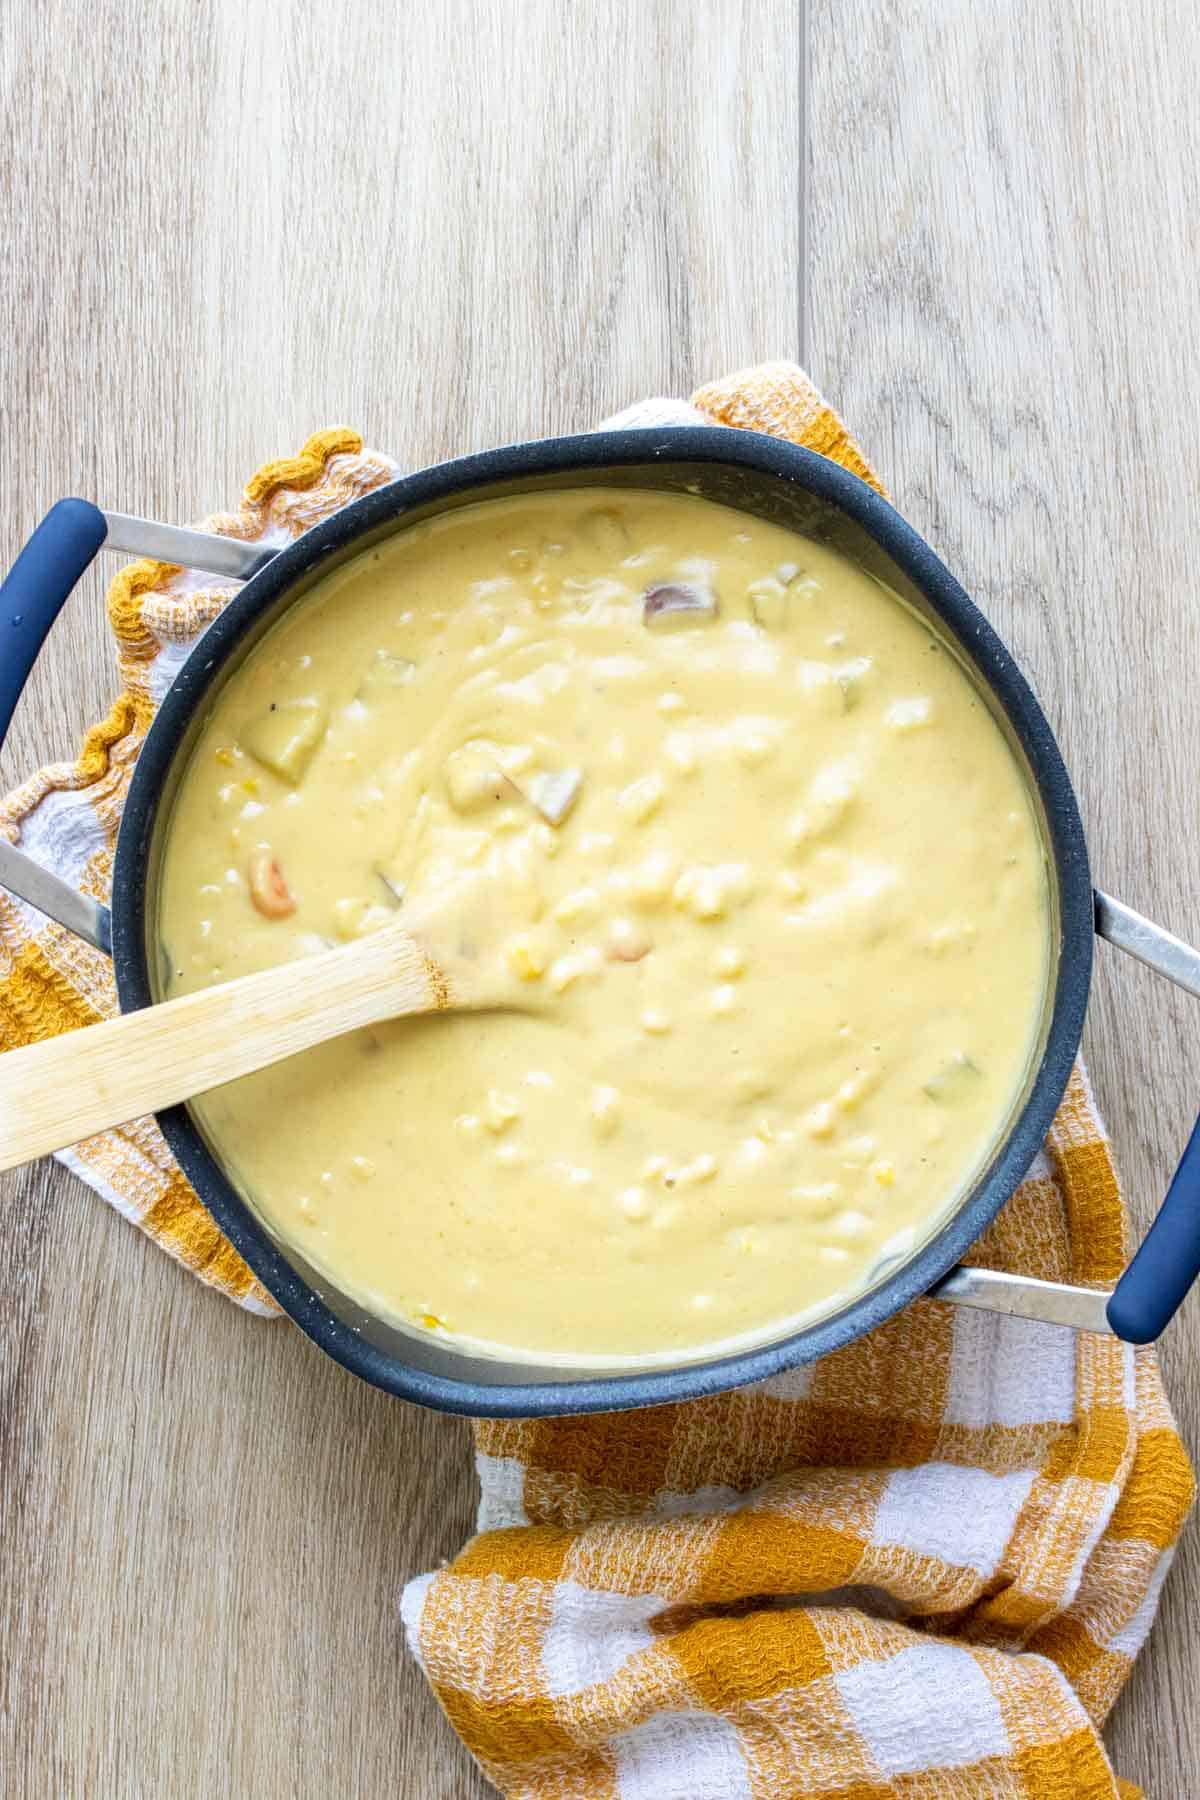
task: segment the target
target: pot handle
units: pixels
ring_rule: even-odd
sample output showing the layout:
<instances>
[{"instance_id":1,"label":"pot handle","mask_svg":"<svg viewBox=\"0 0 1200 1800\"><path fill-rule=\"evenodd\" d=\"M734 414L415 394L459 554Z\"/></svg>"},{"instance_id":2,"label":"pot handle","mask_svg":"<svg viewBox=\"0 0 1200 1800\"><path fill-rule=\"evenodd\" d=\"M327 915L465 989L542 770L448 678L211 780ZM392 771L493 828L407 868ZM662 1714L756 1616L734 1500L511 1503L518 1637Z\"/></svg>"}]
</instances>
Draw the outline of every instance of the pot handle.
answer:
<instances>
[{"instance_id":1,"label":"pot handle","mask_svg":"<svg viewBox=\"0 0 1200 1800\"><path fill-rule=\"evenodd\" d=\"M1200 1273L1200 1119L1191 1134L1165 1198L1145 1238L1118 1283L1107 1306L1108 1322L1117 1336L1135 1345L1153 1342L1162 1333Z\"/></svg>"},{"instance_id":2,"label":"pot handle","mask_svg":"<svg viewBox=\"0 0 1200 1800\"><path fill-rule=\"evenodd\" d=\"M108 522L98 507L80 498L65 498L54 505L30 537L0 587L0 742L6 734L20 696L50 628L78 581L90 565L108 535Z\"/></svg>"},{"instance_id":3,"label":"pot handle","mask_svg":"<svg viewBox=\"0 0 1200 1800\"><path fill-rule=\"evenodd\" d=\"M248 580L270 561L277 548L104 511L82 498L66 498L54 504L27 542L0 587L0 744L6 735L21 694L47 634L70 594L101 547L154 558L237 580ZM107 953L112 948L108 908L81 894L0 837L0 885Z\"/></svg>"},{"instance_id":4,"label":"pot handle","mask_svg":"<svg viewBox=\"0 0 1200 1800\"><path fill-rule=\"evenodd\" d=\"M1114 1334L1133 1344L1151 1343L1162 1333L1200 1273L1200 1119L1191 1134L1160 1209L1108 1302L1107 1319ZM1096 932L1194 996L1200 997L1200 952L1099 890L1095 897Z\"/></svg>"},{"instance_id":5,"label":"pot handle","mask_svg":"<svg viewBox=\"0 0 1200 1800\"><path fill-rule=\"evenodd\" d=\"M65 498L54 505L30 537L0 587L0 742L4 740L21 694L46 637L65 602L107 538L109 524L101 510L82 498ZM0 884L106 953L112 948L108 908L74 889L0 837Z\"/></svg>"}]
</instances>

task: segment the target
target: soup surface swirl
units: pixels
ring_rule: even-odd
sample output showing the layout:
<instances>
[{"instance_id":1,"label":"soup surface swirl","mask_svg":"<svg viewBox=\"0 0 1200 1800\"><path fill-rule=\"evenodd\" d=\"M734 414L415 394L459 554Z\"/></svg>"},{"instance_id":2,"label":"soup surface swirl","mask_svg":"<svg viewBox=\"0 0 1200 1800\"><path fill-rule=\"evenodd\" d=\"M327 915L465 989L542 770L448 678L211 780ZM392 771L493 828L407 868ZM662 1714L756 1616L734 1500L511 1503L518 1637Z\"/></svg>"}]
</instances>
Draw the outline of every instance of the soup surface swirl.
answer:
<instances>
[{"instance_id":1,"label":"soup surface swirl","mask_svg":"<svg viewBox=\"0 0 1200 1800\"><path fill-rule=\"evenodd\" d=\"M1025 779L998 725L953 650L891 592L827 547L690 495L579 489L476 504L405 531L326 578L272 628L221 690L191 752L172 814L158 898L166 993L185 993L434 909L459 953L494 955L511 981L513 1009L403 1022L355 1034L205 1096L192 1109L233 1178L272 1228L347 1292L382 1314L490 1347L583 1360L682 1354L763 1335L862 1287L881 1260L918 1242L981 1166L1020 1091L1039 1028L1049 955L1044 855Z\"/></svg>"}]
</instances>

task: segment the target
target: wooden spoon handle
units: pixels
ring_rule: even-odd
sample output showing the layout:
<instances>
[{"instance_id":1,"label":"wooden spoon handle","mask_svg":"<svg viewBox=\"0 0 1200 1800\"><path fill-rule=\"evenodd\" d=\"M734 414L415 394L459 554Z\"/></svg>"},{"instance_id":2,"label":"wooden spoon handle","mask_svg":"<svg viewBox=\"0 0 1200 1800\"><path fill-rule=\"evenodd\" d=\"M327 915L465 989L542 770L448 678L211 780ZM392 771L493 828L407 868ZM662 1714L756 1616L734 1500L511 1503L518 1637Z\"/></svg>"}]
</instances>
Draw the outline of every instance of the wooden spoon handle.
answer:
<instances>
[{"instance_id":1,"label":"wooden spoon handle","mask_svg":"<svg viewBox=\"0 0 1200 1800\"><path fill-rule=\"evenodd\" d=\"M408 933L391 926L361 940L0 1055L0 1169L12 1167L141 1115L160 1110L356 1028L402 1015L442 1009L452 1003L444 974Z\"/></svg>"}]
</instances>

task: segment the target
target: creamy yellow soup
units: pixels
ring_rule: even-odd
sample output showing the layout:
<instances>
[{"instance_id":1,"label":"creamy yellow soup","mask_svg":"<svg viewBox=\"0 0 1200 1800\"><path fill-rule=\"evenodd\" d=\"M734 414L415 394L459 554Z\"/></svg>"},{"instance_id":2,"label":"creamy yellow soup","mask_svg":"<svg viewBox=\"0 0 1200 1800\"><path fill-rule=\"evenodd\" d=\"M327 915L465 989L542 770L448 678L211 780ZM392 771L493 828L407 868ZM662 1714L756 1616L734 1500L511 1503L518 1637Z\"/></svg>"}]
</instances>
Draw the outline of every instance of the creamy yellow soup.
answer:
<instances>
[{"instance_id":1,"label":"creamy yellow soup","mask_svg":"<svg viewBox=\"0 0 1200 1800\"><path fill-rule=\"evenodd\" d=\"M411 529L349 563L291 608L221 690L182 775L164 859L159 917L169 993L187 992L442 908L471 873L496 900L473 923L511 980L513 1007L365 1030L206 1095L193 1109L252 1206L311 1263L371 1309L434 1333L560 1359L678 1356L825 1311L919 1241L979 1169L1020 1092L1040 1026L1049 955L1046 865L1026 782L990 710L949 645L888 590L826 546L690 495L578 490L481 503Z\"/></svg>"}]
</instances>

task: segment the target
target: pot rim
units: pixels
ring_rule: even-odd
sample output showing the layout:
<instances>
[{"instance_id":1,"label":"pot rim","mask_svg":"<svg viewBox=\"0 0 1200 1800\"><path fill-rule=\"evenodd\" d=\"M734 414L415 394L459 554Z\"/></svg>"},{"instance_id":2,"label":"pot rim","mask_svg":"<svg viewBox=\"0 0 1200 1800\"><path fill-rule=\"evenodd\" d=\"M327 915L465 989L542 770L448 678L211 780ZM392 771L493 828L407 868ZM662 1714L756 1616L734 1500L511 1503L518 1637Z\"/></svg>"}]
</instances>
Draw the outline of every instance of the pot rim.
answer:
<instances>
[{"instance_id":1,"label":"pot rim","mask_svg":"<svg viewBox=\"0 0 1200 1800\"><path fill-rule=\"evenodd\" d=\"M167 1142L216 1224L296 1324L343 1367L394 1395L449 1412L474 1416L519 1417L615 1410L695 1398L774 1375L842 1347L918 1299L957 1262L1011 1196L1041 1146L1067 1083L1079 1044L1089 991L1093 942L1093 899L1085 837L1075 796L1058 745L1033 692L1006 647L933 550L880 494L836 463L785 440L718 426L629 428L521 443L433 465L365 494L285 547L237 593L196 645L165 695L134 767L114 860L112 911L114 972L122 1011L151 1004L145 902L159 804L187 726L245 631L298 582L366 534L393 522L400 530L408 510L531 479L641 468L652 487L655 466L717 465L797 485L855 521L910 579L966 653L1008 719L1020 743L1042 803L1059 898L1059 938L1053 998L1043 1052L1020 1112L962 1202L907 1261L873 1287L828 1315L768 1342L701 1361L625 1373L573 1374L561 1380L480 1382L419 1368L376 1346L334 1313L290 1262L220 1168L183 1105L157 1115ZM448 1343L466 1365L493 1361Z\"/></svg>"}]
</instances>

